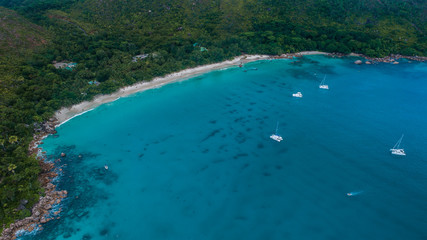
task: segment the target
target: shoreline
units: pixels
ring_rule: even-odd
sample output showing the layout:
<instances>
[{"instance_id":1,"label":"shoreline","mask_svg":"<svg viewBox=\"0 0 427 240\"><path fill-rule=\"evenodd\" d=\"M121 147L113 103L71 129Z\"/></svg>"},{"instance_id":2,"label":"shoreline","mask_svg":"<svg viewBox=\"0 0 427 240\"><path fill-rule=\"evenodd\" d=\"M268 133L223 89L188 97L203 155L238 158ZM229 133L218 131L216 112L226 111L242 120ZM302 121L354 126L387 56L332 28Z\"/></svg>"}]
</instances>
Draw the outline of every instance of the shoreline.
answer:
<instances>
[{"instance_id":1,"label":"shoreline","mask_svg":"<svg viewBox=\"0 0 427 240\"><path fill-rule=\"evenodd\" d=\"M267 55L245 55L234 58L233 60L229 60L218 63L210 64L188 69L182 70L178 72L172 73L162 77L157 77L147 82L140 82L130 86L124 87L111 94L105 95L96 95L92 101L85 101L70 107L64 107L57 111L54 116L57 120L58 124L56 127L61 125L73 118L92 110L103 104L115 101L122 97L124 97L147 90L160 87L167 84L188 79L189 78L222 68L228 68L234 66L238 66L239 62L246 63L261 60L265 60L271 57Z\"/></svg>"},{"instance_id":2,"label":"shoreline","mask_svg":"<svg viewBox=\"0 0 427 240\"><path fill-rule=\"evenodd\" d=\"M39 163L41 170L38 180L44 190L44 196L40 196L37 203L31 208L31 216L16 221L3 230L0 236L0 240L16 239L17 235L21 236L26 233L30 233L34 231L42 230L43 228L42 224L55 219L60 219L59 213L61 212L62 208L54 212L52 211L53 207L59 205L67 196L68 192L65 190L58 191L52 182L58 175L54 163L45 161L46 156L42 149L39 145L42 144L42 140L49 135L56 133L55 127L57 122L53 117L46 122L40 125L36 131L37 133L33 136L33 140L29 145L28 151L29 155L35 155Z\"/></svg>"},{"instance_id":3,"label":"shoreline","mask_svg":"<svg viewBox=\"0 0 427 240\"><path fill-rule=\"evenodd\" d=\"M237 66L241 63L245 64L246 63L262 60L275 59L289 59L295 57L300 57L306 55L329 55L326 52L310 51L291 54L284 54L280 56L262 55L242 55L234 58L234 59L212 64L204 65L193 68L182 70L178 72L172 73L162 77L157 77L148 82L141 82L130 86L124 87L111 94L105 95L96 95L92 101L85 101L70 107L64 107L54 113L54 117L58 120L58 125L56 127L61 125L73 118L91 110L103 104L115 101L122 97L124 97L147 90L160 87L167 84L188 79L211 71L226 68Z\"/></svg>"},{"instance_id":4,"label":"shoreline","mask_svg":"<svg viewBox=\"0 0 427 240\"><path fill-rule=\"evenodd\" d=\"M157 77L147 82L140 82L133 85L124 87L111 94L105 95L96 95L92 101L85 101L70 107L64 107L54 113L54 117L57 119L58 123L56 127L61 125L73 118L92 110L100 105L118 100L119 98L124 97L147 90L160 87L167 84L188 79L189 78L215 70L237 66L241 63L246 63L261 60L265 60L271 57L267 55L243 55L230 60L225 61L218 63L210 64L184 70L166 75L162 77Z\"/></svg>"},{"instance_id":5,"label":"shoreline","mask_svg":"<svg viewBox=\"0 0 427 240\"><path fill-rule=\"evenodd\" d=\"M295 57L302 57L308 55L326 55L334 57L358 57L366 59L366 64L382 62L383 63L396 63L396 60L403 58L409 59L415 61L427 61L427 57L416 57L397 55L392 55L382 58L373 58L360 54L353 53L345 55L346 54L331 53L316 51L306 51L302 52L278 55L242 55L234 58L234 59L212 64L204 65L175 72L162 77L157 77L147 82L141 82L128 86L122 88L111 94L105 95L96 95L92 101L85 101L70 107L64 107L54 113L54 117L58 123L55 127L58 127L71 119L90 111L103 104L115 101L122 97L124 97L147 90L160 87L167 84L188 79L211 71L230 67L237 66L241 63L247 63L261 60L278 59L291 59Z\"/></svg>"},{"instance_id":6,"label":"shoreline","mask_svg":"<svg viewBox=\"0 0 427 240\"><path fill-rule=\"evenodd\" d=\"M54 163L46 162L42 148L40 147L43 139L52 134L56 133L55 128L78 116L90 111L103 104L115 101L122 97L124 97L147 90L160 87L170 83L186 80L193 77L215 70L239 66L240 63L247 63L261 60L282 59L290 59L302 57L306 55L325 55L333 57L358 57L373 62L381 62L390 63L393 59L405 58L416 61L427 61L427 57L412 57L397 55L393 55L382 58L370 58L361 54L344 54L330 53L315 51L306 51L304 52L284 54L279 56L269 55L243 55L218 63L204 65L169 74L162 77L157 77L147 82L142 82L129 86L124 87L111 94L105 95L97 95L91 101L87 101L68 107L64 107L54 113L54 117L45 122L37 129L32 141L29 145L28 151L29 155L36 155L42 170L39 179L44 190L45 188L45 197L40 196L39 200L32 208L32 215L24 219L18 220L4 228L0 236L0 240L12 239L16 239L16 234L24 231L31 232L35 230L40 230L43 228L41 224L59 217L60 210L53 213L50 210L52 206L60 203L67 195L67 190L57 191L52 181L56 175ZM65 155L60 157L66 157Z\"/></svg>"}]
</instances>

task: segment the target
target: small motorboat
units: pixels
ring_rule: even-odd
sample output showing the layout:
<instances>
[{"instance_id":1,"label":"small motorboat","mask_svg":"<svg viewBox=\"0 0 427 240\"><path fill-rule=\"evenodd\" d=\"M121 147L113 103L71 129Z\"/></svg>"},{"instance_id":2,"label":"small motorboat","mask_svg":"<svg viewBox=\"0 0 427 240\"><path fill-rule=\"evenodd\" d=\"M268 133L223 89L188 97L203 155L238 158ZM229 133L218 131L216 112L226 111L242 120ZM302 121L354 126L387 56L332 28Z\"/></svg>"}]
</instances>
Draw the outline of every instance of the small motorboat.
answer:
<instances>
[{"instance_id":1,"label":"small motorboat","mask_svg":"<svg viewBox=\"0 0 427 240\"><path fill-rule=\"evenodd\" d=\"M349 196L349 197L358 195L364 192L365 191L352 191L354 192L349 192L345 195Z\"/></svg>"}]
</instances>

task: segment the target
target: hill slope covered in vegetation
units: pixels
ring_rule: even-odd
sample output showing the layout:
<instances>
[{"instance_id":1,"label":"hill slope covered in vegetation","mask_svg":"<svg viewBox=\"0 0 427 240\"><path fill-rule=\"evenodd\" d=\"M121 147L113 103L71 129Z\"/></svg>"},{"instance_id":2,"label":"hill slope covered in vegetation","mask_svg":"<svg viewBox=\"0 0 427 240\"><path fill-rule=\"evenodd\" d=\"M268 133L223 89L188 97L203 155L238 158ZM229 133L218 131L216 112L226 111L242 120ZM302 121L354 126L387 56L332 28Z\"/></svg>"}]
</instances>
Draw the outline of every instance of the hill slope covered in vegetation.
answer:
<instances>
[{"instance_id":1,"label":"hill slope covered in vegetation","mask_svg":"<svg viewBox=\"0 0 427 240\"><path fill-rule=\"evenodd\" d=\"M24 18L18 14L14 11L1 7L0 8L0 14L1 18L0 23L0 53L1 55L21 52L22 50L29 49L47 44L47 31L42 27L35 24Z\"/></svg>"}]
</instances>

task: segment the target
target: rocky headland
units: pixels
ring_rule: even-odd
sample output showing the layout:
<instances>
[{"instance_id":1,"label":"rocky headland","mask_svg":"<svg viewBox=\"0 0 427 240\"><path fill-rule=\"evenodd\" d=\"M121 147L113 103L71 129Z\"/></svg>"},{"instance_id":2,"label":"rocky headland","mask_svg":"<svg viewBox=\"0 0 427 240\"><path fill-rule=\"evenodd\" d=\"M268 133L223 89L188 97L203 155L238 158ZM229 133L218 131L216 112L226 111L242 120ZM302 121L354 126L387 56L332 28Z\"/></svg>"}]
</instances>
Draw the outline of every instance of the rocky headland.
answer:
<instances>
[{"instance_id":1,"label":"rocky headland","mask_svg":"<svg viewBox=\"0 0 427 240\"><path fill-rule=\"evenodd\" d=\"M3 230L0 240L5 240L16 239L17 232L24 231L32 232L34 230L43 228L41 224L51 221L51 220L60 218L59 214L62 209L60 208L56 211L52 211L53 206L60 204L62 199L66 198L68 193L66 190L58 191L52 181L58 175L55 170L54 164L46 161L45 155L43 154L42 149L38 147L42 142L43 139L50 134L56 134L55 127L58 123L56 119L53 118L42 124L35 126L36 133L32 141L29 146L29 154L37 156L41 169L41 173L39 177L39 180L44 190L44 194L40 197L38 202L31 209L32 214L31 216L12 223L9 227Z\"/></svg>"}]
</instances>

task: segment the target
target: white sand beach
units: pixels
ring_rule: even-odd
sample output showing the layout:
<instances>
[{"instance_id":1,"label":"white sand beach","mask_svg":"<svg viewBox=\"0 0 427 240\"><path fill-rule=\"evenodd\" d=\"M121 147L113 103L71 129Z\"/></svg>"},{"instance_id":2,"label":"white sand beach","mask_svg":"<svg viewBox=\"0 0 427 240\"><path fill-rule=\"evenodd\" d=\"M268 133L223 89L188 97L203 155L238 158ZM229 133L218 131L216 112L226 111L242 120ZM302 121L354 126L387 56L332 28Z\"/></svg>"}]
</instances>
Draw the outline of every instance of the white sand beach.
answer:
<instances>
[{"instance_id":1,"label":"white sand beach","mask_svg":"<svg viewBox=\"0 0 427 240\"><path fill-rule=\"evenodd\" d=\"M149 89L160 87L166 84L190 78L213 70L226 68L239 65L241 63L246 63L261 60L271 59L273 56L265 55L243 55L230 60L213 64L205 65L189 69L187 69L161 77L158 77L148 82L143 82L122 88L116 92L108 95L98 95L91 101L86 101L67 108L62 108L54 114L60 125L74 117L80 115L97 107L105 103L111 102L123 97ZM303 52L291 54L287 56L308 55L327 54L327 53L315 51L311 51L309 52Z\"/></svg>"}]
</instances>

